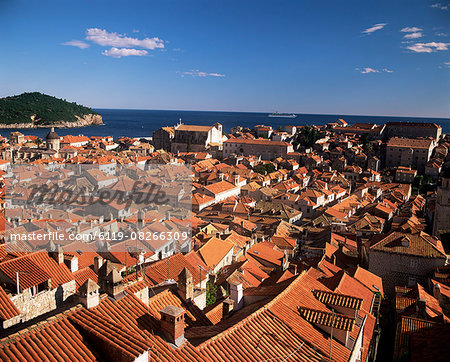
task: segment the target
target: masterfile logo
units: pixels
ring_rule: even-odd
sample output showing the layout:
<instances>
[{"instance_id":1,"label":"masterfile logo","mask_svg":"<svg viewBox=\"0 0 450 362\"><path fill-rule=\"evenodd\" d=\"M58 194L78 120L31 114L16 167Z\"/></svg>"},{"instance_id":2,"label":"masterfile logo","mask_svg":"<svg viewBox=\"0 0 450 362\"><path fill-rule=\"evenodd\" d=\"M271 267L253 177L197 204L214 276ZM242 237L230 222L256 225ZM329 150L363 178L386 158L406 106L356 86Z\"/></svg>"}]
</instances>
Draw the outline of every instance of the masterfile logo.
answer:
<instances>
[{"instance_id":1,"label":"masterfile logo","mask_svg":"<svg viewBox=\"0 0 450 362\"><path fill-rule=\"evenodd\" d=\"M5 232L6 248L11 251L62 250L66 252L84 252L88 251L105 252L129 252L131 248L140 255L147 253L165 256L180 250L188 249L191 241L192 171L187 165L150 164L143 167L120 165L52 164L54 165L14 165L5 177Z\"/></svg>"}]
</instances>

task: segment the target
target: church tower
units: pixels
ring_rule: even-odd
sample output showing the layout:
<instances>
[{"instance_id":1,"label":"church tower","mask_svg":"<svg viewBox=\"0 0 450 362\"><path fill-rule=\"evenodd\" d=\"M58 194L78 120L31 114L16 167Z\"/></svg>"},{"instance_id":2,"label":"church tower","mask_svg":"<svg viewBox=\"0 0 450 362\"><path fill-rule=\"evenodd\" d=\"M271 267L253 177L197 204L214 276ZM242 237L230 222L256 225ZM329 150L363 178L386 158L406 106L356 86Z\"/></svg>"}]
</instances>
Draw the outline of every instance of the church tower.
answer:
<instances>
[{"instance_id":1,"label":"church tower","mask_svg":"<svg viewBox=\"0 0 450 362\"><path fill-rule=\"evenodd\" d=\"M57 152L59 151L60 147L60 138L56 132L55 133L54 127L52 127L50 132L46 135L46 141L47 149L49 150L53 150Z\"/></svg>"}]
</instances>

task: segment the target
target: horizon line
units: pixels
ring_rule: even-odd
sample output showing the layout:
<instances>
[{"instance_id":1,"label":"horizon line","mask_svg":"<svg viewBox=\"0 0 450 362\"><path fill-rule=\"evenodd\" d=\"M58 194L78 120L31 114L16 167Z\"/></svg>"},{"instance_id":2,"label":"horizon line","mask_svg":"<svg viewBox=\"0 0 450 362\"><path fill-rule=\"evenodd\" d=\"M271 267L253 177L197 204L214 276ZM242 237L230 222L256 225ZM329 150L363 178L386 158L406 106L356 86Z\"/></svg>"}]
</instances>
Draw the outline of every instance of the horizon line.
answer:
<instances>
[{"instance_id":1,"label":"horizon line","mask_svg":"<svg viewBox=\"0 0 450 362\"><path fill-rule=\"evenodd\" d=\"M89 106L94 110L120 110L143 111L157 111L190 112L205 112L228 113L249 113L264 114L268 115L274 112L250 111L241 111L219 110L207 110L185 109L162 109L140 108L129 108L101 107L97 107ZM416 118L425 119L429 118L450 120L450 116L424 116L402 115L384 115L362 114L354 114L332 113L308 113L286 112L280 112L284 113L300 115L313 115L336 116L343 117L347 116L354 117L368 117L407 118Z\"/></svg>"}]
</instances>

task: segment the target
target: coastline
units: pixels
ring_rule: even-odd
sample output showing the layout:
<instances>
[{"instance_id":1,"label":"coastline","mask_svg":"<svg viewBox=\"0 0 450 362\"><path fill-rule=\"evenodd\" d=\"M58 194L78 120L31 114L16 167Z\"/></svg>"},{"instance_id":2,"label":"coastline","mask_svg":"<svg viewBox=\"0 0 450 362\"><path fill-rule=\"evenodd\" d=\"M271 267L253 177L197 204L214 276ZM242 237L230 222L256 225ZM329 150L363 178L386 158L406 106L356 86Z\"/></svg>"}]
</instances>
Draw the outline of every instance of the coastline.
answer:
<instances>
[{"instance_id":1,"label":"coastline","mask_svg":"<svg viewBox=\"0 0 450 362\"><path fill-rule=\"evenodd\" d=\"M71 122L69 121L56 122L49 124L36 124L35 120L29 123L0 124L0 129L28 129L49 128L53 127L61 129L66 128L76 128L92 126L100 125L104 125L101 114L91 114L93 113L82 116L84 117L74 116L79 120Z\"/></svg>"}]
</instances>

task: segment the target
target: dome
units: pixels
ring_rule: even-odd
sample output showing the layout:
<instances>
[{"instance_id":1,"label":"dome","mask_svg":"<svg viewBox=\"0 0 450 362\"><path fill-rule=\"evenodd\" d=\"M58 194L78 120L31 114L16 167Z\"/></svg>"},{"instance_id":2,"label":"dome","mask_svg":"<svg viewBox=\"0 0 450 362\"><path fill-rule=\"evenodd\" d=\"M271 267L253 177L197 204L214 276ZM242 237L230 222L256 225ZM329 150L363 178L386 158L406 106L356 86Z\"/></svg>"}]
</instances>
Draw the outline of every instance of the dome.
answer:
<instances>
[{"instance_id":1,"label":"dome","mask_svg":"<svg viewBox=\"0 0 450 362\"><path fill-rule=\"evenodd\" d=\"M60 138L56 132L55 132L53 127L52 127L50 132L46 135L46 140L57 140L55 139L59 140Z\"/></svg>"}]
</instances>

